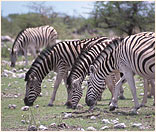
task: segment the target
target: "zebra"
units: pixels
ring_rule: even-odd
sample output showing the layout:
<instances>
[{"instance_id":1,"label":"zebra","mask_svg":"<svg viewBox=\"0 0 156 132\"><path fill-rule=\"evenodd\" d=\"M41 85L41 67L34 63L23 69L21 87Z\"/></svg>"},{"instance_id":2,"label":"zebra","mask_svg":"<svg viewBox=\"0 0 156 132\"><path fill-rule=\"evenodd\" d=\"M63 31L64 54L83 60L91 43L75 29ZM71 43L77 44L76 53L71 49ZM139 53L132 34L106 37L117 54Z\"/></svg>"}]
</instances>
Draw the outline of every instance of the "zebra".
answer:
<instances>
[{"instance_id":1,"label":"zebra","mask_svg":"<svg viewBox=\"0 0 156 132\"><path fill-rule=\"evenodd\" d=\"M17 36L13 44L11 52L11 67L15 67L16 59L17 61L17 56L22 54L23 55L25 56L25 65L28 65L27 53L29 49L30 51L30 53L34 56L32 57L36 58L36 51L39 51L40 48L54 45L56 44L56 40L58 37L57 31L51 26L47 25L44 25L46 26L42 26L33 28L27 28L21 31Z\"/></svg>"},{"instance_id":2,"label":"zebra","mask_svg":"<svg viewBox=\"0 0 156 132\"><path fill-rule=\"evenodd\" d=\"M117 103L118 99L117 98L119 89L123 82L123 81L127 80L128 84L129 84L134 101L135 106L132 110L135 114L140 107L136 94L136 90L134 78L134 74L137 74L145 79L150 80L155 80L155 36L153 35L145 36L147 35L139 35L135 35L127 36L126 38L116 39L112 39L112 40L109 45L106 46L105 50L102 51L90 67L90 77L88 81L88 87L85 101L86 101L87 105L90 106L94 105L95 102L94 97L96 93L97 89L101 89L104 82L104 80L113 70L118 70L124 74L123 76L116 85L115 92L115 94L110 105L110 111L115 110L116 106L117 108ZM91 92L94 91L94 93Z\"/></svg>"},{"instance_id":3,"label":"zebra","mask_svg":"<svg viewBox=\"0 0 156 132\"><path fill-rule=\"evenodd\" d=\"M42 81L49 72L53 70L55 72L57 72L56 80L54 84L54 89L49 102L48 106L53 106L53 103L55 99L56 93L60 83L61 83L62 79L64 79L65 85L67 88L66 83L68 72L72 67L76 59L82 51L88 48L90 47L88 46L94 45L94 43L103 41L107 39L107 37L103 36L98 36L100 37L96 37L87 39L70 41L66 41L60 42L55 45L51 47L49 47L42 51L38 57L35 60L26 74L25 79L26 82L27 80L26 87L26 92L25 96L24 101L26 105L33 105L33 103L41 91L41 85ZM68 94L68 89L67 92Z\"/></svg>"},{"instance_id":4,"label":"zebra","mask_svg":"<svg viewBox=\"0 0 156 132\"><path fill-rule=\"evenodd\" d=\"M146 105L144 104L147 103L147 91L149 86L148 86L150 82L152 88L151 91L151 93L154 97L155 99L155 95L154 92L155 94L155 89L154 80L150 80L144 79L144 95L141 105L142 106ZM139 36L141 35L146 36L155 36L155 33L151 32L143 32L141 33L135 34ZM123 81L125 84L126 81L127 80ZM110 76L106 77L108 78ZM108 80L112 80L110 79L108 79ZM101 94L100 91L99 94ZM155 103L156 102L152 103L155 104Z\"/></svg>"},{"instance_id":5,"label":"zebra","mask_svg":"<svg viewBox=\"0 0 156 132\"><path fill-rule=\"evenodd\" d=\"M81 53L74 64L69 75L67 79L67 85L69 92L70 98L67 103L67 107L75 109L79 101L82 96L82 90L81 86L87 74L89 74L89 67L96 58L101 51L106 47L106 43L104 43L110 39L108 39L100 43L94 44L94 45L90 47L91 48L87 50L82 52ZM115 84L120 78L120 73L114 73L106 79L106 83L113 97ZM123 93L123 89L121 86L121 92L124 99ZM102 91L106 88L104 84ZM98 97L101 97L100 93ZM98 92L101 93L103 92Z\"/></svg>"}]
</instances>

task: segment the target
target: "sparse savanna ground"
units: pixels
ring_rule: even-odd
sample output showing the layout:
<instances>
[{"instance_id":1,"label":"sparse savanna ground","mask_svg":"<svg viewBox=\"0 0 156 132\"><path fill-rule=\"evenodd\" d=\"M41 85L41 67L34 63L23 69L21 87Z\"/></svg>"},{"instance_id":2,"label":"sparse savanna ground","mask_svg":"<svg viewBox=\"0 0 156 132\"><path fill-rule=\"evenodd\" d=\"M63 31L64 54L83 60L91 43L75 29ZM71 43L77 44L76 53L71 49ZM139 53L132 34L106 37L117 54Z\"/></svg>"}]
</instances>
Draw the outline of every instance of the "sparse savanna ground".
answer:
<instances>
[{"instance_id":1,"label":"sparse savanna ground","mask_svg":"<svg viewBox=\"0 0 156 132\"><path fill-rule=\"evenodd\" d=\"M149 98L146 106L138 110L138 115L131 115L129 112L134 105L132 99L131 93L129 87L125 83L124 88L125 92L124 93L126 100L119 100L118 104L119 108L110 113L108 104L110 100L111 95L108 89L105 90L102 97L102 101L98 102L96 108L91 112L87 111L89 107L85 103L86 88L84 89L83 96L79 102L83 107L75 110L67 109L64 103L66 102L67 96L66 90L64 84L62 83L59 88L57 94L55 102L53 107L48 107L47 105L49 101L53 88L52 89L53 83L52 76L55 76L52 72L45 78L42 84L42 97L38 97L34 104L32 108L27 111L22 111L21 109L24 105L23 99L25 92L25 85L24 78L16 76L12 77L12 73L3 74L5 70L12 71L16 74L24 73L29 67L28 65L25 70L23 65L16 65L16 70L9 67L9 58L2 58L1 67L1 126L1 131L24 131L28 130L28 126L33 123L32 120L32 116L31 111L32 111L34 119L36 122L37 126L43 125L47 127L48 131L55 130L63 130L67 131L72 130L80 130L80 127L87 131L87 128L91 126L95 128L98 132L103 126L108 126L108 128L104 130L113 131L126 131L124 130L133 131L155 131L155 107L151 104L153 104L153 98ZM136 80L137 92L140 103L143 96L140 96L140 93L143 93L143 86L142 79L136 76ZM123 123L127 126L123 129L118 129L113 126L117 123ZM13 109L8 109L9 104L15 104L17 108ZM106 118L111 123L105 124L101 121ZM135 123L141 123L141 126L137 127L131 127ZM65 113L71 113L71 116L65 118ZM56 125L50 126L52 123L56 123ZM39 107L35 108L36 105L39 105ZM94 115L95 119L91 119ZM19 61L23 60L20 57Z\"/></svg>"}]
</instances>

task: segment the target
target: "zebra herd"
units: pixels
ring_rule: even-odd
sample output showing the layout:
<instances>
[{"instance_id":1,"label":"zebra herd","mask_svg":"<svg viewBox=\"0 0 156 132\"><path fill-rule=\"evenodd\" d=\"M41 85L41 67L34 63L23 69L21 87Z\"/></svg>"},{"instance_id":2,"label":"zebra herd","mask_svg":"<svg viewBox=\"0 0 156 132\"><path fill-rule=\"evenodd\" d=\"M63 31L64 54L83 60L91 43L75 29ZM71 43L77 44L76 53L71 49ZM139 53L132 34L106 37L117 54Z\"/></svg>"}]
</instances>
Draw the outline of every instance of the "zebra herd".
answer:
<instances>
[{"instance_id":1,"label":"zebra herd","mask_svg":"<svg viewBox=\"0 0 156 132\"><path fill-rule=\"evenodd\" d=\"M76 108L79 101L82 96L82 83L88 74L89 78L87 92L85 100L87 105L92 109L95 105L97 101L101 96L107 85L112 95L110 102L110 110L114 110L117 106L118 97L125 98L123 94L123 89L122 85L127 81L130 87L133 97L135 106L132 112L137 112L137 110L147 102L147 95L148 83L150 82L152 87L151 90L151 94L155 97L155 33L151 32L144 32L128 36L124 38L120 37L110 38L103 36L79 40L67 41L63 41L56 44L56 39L58 36L56 31L53 27L49 26L43 26L36 28L29 28L24 30L19 33L13 45L11 55L11 66L15 66L16 59L18 54L21 53L26 57L26 65L27 63L27 52L29 48L31 52L35 58L35 59L30 68L26 74L25 78L26 84L26 91L24 101L25 105L32 106L34 102L39 95L41 91L41 85L43 80L51 70L57 73L56 80L54 84L54 89L49 102L47 106L53 106L57 90L62 80L64 80L68 95L66 104L68 108ZM141 104L139 104L138 99L136 95L136 89L134 77L135 73L140 76L144 79L144 96ZM39 55L36 58L36 52L40 47L47 47L41 51Z\"/></svg>"}]
</instances>

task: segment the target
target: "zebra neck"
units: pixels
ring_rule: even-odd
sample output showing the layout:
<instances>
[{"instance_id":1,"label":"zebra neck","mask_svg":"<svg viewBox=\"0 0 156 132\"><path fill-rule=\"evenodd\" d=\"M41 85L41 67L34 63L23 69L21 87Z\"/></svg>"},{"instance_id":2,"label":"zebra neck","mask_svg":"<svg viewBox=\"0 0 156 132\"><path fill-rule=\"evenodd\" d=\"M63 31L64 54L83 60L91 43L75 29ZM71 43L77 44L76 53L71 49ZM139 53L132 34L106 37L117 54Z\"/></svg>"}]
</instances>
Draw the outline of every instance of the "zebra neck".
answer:
<instances>
[{"instance_id":1,"label":"zebra neck","mask_svg":"<svg viewBox=\"0 0 156 132\"><path fill-rule=\"evenodd\" d=\"M36 59L32 65L32 67L31 67L36 74L36 75L39 79L41 81L46 77L51 70L53 70L53 68L55 65L55 59L54 52L51 52L53 51L49 49L45 49L45 51L44 49Z\"/></svg>"}]
</instances>

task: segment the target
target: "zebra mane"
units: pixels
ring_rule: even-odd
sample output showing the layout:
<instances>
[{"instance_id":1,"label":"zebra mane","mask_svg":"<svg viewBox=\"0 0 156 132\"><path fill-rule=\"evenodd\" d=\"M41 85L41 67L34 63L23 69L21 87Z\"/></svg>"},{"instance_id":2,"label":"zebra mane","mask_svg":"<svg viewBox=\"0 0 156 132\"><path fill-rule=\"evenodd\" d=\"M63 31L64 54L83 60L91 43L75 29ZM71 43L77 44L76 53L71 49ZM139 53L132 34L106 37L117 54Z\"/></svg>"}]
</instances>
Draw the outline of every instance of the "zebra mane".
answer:
<instances>
[{"instance_id":1,"label":"zebra mane","mask_svg":"<svg viewBox=\"0 0 156 132\"><path fill-rule=\"evenodd\" d=\"M25 79L25 81L28 81L29 77L31 74L35 75L36 74L36 70L34 69L35 63L36 63L40 60L40 56L41 56L46 53L47 53L48 50L48 54L49 52L51 55L52 52L51 51L52 49L55 53L55 50L53 50L55 46L56 45L52 45L54 46L48 47L42 50L38 56L32 64L30 68L26 74ZM39 77L38 80L42 81Z\"/></svg>"},{"instance_id":2,"label":"zebra mane","mask_svg":"<svg viewBox=\"0 0 156 132\"><path fill-rule=\"evenodd\" d=\"M12 47L12 54L14 51L14 47L16 43L16 42L19 37L26 29L27 28L23 29L17 34L19 35L17 35Z\"/></svg>"},{"instance_id":3,"label":"zebra mane","mask_svg":"<svg viewBox=\"0 0 156 132\"><path fill-rule=\"evenodd\" d=\"M101 58L108 49L109 52L113 52L109 49L115 48L120 44L119 41L121 42L125 39L122 37L117 37L113 38L109 39L111 40L105 41L106 45L105 49L99 54L93 62L92 64L96 65L96 64L100 59L101 61Z\"/></svg>"},{"instance_id":4,"label":"zebra mane","mask_svg":"<svg viewBox=\"0 0 156 132\"><path fill-rule=\"evenodd\" d=\"M29 76L32 72L31 67L26 74L25 77L25 81L28 81L29 80Z\"/></svg>"}]
</instances>

